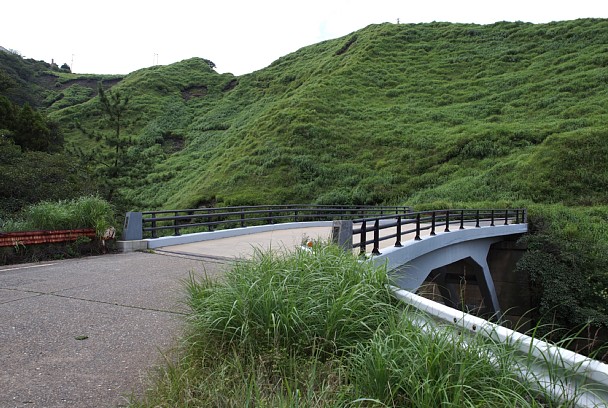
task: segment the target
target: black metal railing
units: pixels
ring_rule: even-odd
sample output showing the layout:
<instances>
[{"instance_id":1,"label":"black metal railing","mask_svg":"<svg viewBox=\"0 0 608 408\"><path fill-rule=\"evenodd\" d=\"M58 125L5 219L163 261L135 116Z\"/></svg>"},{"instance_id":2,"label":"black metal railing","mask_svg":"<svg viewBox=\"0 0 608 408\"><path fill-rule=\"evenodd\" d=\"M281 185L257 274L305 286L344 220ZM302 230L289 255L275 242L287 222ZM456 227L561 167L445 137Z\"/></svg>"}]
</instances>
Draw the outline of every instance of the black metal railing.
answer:
<instances>
[{"instance_id":1,"label":"black metal railing","mask_svg":"<svg viewBox=\"0 0 608 408\"><path fill-rule=\"evenodd\" d=\"M216 229L224 229L244 227L256 225L292 222L344 220L366 217L392 217L409 213L413 210L407 206L334 206L312 205L271 205L267 206L247 206L151 211L142 212L142 237L157 238L161 235L180 235L187 232L212 231Z\"/></svg>"},{"instance_id":2,"label":"black metal railing","mask_svg":"<svg viewBox=\"0 0 608 408\"><path fill-rule=\"evenodd\" d=\"M367 246L373 245L372 254L376 255L380 254L379 248L382 241L395 239L394 247L402 247L401 241L404 235L414 234L414 240L421 240L421 233L428 230L430 236L436 235L437 229L443 228L443 232L450 232L452 228L464 229L466 225L472 225L477 228L481 227L482 223L494 227L498 222L502 225L518 224L527 222L527 216L526 209L482 209L466 210L462 209L452 210L442 210L415 212L362 218L353 220L353 224L361 224L353 229L353 237L359 236L359 242L353 244L353 249L358 248L361 254L366 253ZM381 231L392 229L396 232L381 236ZM372 233L374 238L368 239L368 233Z\"/></svg>"}]
</instances>

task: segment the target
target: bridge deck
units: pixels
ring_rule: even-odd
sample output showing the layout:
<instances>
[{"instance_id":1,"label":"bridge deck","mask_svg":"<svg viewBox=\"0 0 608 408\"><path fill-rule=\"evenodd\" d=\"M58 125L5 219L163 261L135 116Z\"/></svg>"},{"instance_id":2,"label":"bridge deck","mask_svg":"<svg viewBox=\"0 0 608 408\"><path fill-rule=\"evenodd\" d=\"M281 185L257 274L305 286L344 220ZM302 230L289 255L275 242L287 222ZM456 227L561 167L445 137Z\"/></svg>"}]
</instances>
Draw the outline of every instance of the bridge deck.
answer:
<instances>
[{"instance_id":1,"label":"bridge deck","mask_svg":"<svg viewBox=\"0 0 608 408\"><path fill-rule=\"evenodd\" d=\"M227 259L250 259L256 249L265 251L270 249L280 251L288 250L301 245L308 239L326 241L330 239L331 227L311 227L309 228L304 228L281 230L277 230L246 235L204 241L158 248L156 251L163 253L170 253L185 256Z\"/></svg>"},{"instance_id":2,"label":"bridge deck","mask_svg":"<svg viewBox=\"0 0 608 408\"><path fill-rule=\"evenodd\" d=\"M196 257L226 259L250 259L256 249L265 251L270 249L280 251L289 250L305 243L308 239L326 241L331 239L332 226L323 226L270 231L253 234L230 237L176 245L166 246L154 249L158 252L190 257ZM395 239L380 241L380 250L394 246ZM379 231L381 237L396 233L396 227ZM401 241L404 243L414 239L415 232L402 235ZM431 230L425 229L421 231L421 238L428 238ZM360 241L360 237L357 233L353 238L353 244L357 245ZM373 239L373 232L368 231L366 239ZM465 229L475 228L473 224L465 225ZM373 245L367 245L367 253L371 252ZM444 227L436 229L439 235ZM353 252L358 253L360 248L354 248ZM423 223L422 228L430 226ZM459 227L453 224L452 228L456 229ZM481 224L487 226L489 222ZM360 226L355 224L355 228Z\"/></svg>"}]
</instances>

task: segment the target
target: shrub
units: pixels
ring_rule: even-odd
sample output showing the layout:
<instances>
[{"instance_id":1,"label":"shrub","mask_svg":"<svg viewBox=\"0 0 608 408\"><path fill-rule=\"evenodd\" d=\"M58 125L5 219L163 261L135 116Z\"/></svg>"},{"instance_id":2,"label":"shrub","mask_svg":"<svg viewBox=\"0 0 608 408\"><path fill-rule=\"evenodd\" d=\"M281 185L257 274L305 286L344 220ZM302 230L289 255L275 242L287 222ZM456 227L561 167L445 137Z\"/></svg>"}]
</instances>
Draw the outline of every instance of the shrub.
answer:
<instances>
[{"instance_id":1,"label":"shrub","mask_svg":"<svg viewBox=\"0 0 608 408\"><path fill-rule=\"evenodd\" d=\"M303 249L289 255L257 252L253 261L237 263L227 274L224 282L214 283L207 281L189 286L190 304L194 310L193 323L198 331L221 341L239 345L254 350L287 349L302 355L310 354L314 349L329 353L341 352L370 337L392 311L390 294L385 287L387 280L385 271L359 261L339 248L331 246L315 245L311 252Z\"/></svg>"},{"instance_id":2,"label":"shrub","mask_svg":"<svg viewBox=\"0 0 608 408\"><path fill-rule=\"evenodd\" d=\"M22 220L7 219L3 220L0 226L4 231L18 230L56 230L90 228L94 228L99 236L103 234L108 227L115 225L114 214L113 208L107 201L95 196L88 196L71 200L59 201L54 202L48 201L44 201L27 207L22 213Z\"/></svg>"},{"instance_id":3,"label":"shrub","mask_svg":"<svg viewBox=\"0 0 608 408\"><path fill-rule=\"evenodd\" d=\"M608 275L604 267L608 262L608 241L606 237L608 210L602 207L596 207L592 209L565 207L558 204L553 206L530 206L529 211L529 234L523 238L529 249L518 264L518 268L529 275L533 293L533 302L536 306L537 318L546 323L555 324L570 331L575 331L590 324L595 327L608 328L608 295L605 290L608 285Z\"/></svg>"}]
</instances>

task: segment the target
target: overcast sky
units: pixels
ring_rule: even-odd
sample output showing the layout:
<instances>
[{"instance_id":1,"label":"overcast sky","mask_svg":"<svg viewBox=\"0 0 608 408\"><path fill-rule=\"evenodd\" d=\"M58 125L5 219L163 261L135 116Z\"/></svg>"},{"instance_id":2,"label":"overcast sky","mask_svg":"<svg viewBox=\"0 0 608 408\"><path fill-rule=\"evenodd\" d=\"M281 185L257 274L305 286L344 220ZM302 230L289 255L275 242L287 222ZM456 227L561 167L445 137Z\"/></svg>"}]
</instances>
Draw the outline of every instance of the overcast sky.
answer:
<instances>
[{"instance_id":1,"label":"overcast sky","mask_svg":"<svg viewBox=\"0 0 608 408\"><path fill-rule=\"evenodd\" d=\"M265 67L278 58L307 45L349 34L370 24L387 22L416 23L440 21L489 24L499 21L519 21L541 23L591 17L608 19L608 0L602 0L459 0L309 0L305 1L273 0L176 0L163 2L126 0L15 0L3 2L0 8L0 46L19 51L24 57L70 65L76 73L124 74L155 64L164 65L192 57L201 57L213 60L219 73L230 72L236 75L248 73Z\"/></svg>"}]
</instances>

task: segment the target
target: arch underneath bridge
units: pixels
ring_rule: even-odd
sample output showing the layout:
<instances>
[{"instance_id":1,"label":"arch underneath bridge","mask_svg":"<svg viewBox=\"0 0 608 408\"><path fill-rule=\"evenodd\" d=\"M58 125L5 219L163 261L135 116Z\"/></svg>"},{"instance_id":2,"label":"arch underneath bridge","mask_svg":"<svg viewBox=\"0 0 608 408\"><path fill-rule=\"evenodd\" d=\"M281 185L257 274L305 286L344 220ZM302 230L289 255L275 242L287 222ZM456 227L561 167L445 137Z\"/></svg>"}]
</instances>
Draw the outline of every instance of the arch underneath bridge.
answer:
<instances>
[{"instance_id":1,"label":"arch underneath bridge","mask_svg":"<svg viewBox=\"0 0 608 408\"><path fill-rule=\"evenodd\" d=\"M463 280L478 285L483 307L482 313L500 318L502 311L493 277L493 273L488 262L488 255L493 244L527 233L527 224L514 224L510 225L462 229L426 237L419 241L409 241L399 248L385 248L381 255L374 256L373 261L378 264L386 264L395 286L415 293L426 282L431 281L437 285L444 303L449 306L464 309L466 305L460 289Z\"/></svg>"}]
</instances>

